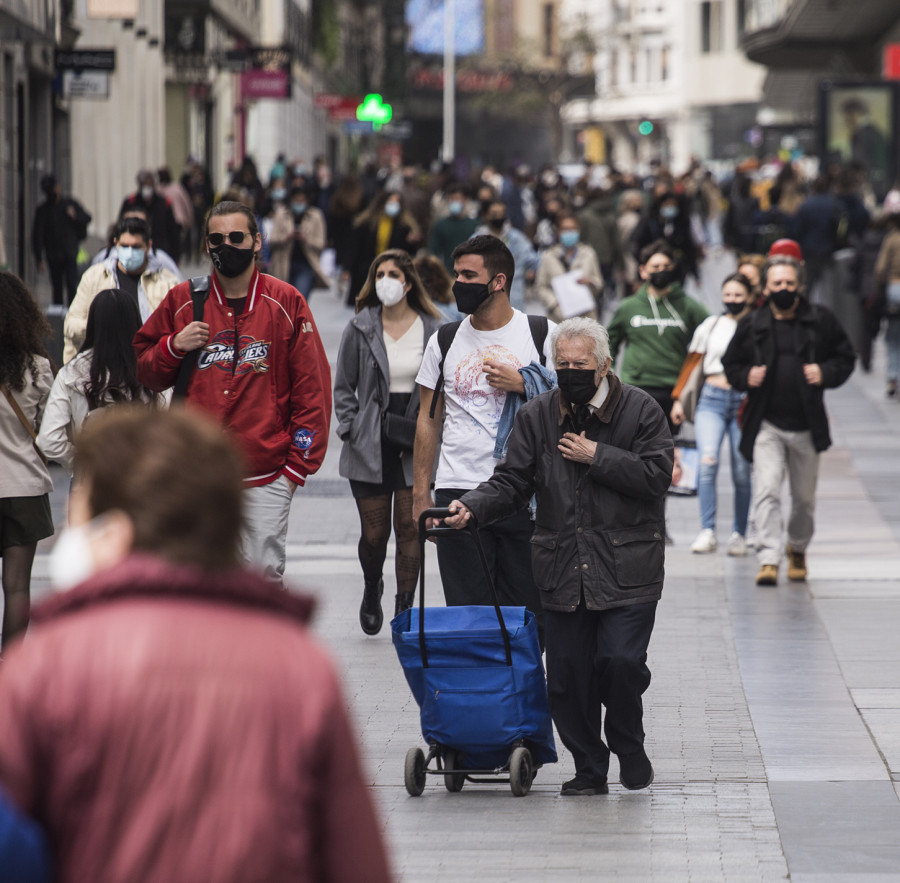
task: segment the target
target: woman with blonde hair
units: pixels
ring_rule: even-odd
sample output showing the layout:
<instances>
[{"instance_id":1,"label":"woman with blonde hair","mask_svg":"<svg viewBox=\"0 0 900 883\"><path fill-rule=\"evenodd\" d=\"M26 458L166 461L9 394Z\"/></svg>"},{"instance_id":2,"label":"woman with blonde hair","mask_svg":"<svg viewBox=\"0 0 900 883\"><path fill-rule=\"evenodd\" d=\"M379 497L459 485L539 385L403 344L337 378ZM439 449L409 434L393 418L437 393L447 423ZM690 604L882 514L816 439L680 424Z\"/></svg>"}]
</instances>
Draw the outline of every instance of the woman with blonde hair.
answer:
<instances>
[{"instance_id":1,"label":"woman with blonde hair","mask_svg":"<svg viewBox=\"0 0 900 883\"><path fill-rule=\"evenodd\" d=\"M395 615L412 605L419 566L419 547L412 512L413 459L412 454L420 395L415 381L428 340L443 321L423 286L408 254L401 250L388 250L373 261L356 302L357 313L343 332L335 373L334 409L338 422L337 432L343 443L339 467L341 475L349 480L359 513L361 529L358 551L364 578L364 591L359 618L365 634L378 634L383 622L381 599L384 586L382 575L391 530L392 512L396 543L395 573L397 584Z\"/></svg>"}]
</instances>

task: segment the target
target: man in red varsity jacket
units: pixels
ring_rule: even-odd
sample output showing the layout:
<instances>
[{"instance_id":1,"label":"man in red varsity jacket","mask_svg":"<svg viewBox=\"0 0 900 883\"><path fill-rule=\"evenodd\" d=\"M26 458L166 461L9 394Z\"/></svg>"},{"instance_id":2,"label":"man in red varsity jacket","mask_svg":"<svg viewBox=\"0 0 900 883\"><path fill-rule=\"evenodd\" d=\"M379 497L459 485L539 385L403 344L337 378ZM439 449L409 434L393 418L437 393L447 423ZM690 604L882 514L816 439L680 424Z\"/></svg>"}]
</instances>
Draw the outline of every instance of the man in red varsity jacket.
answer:
<instances>
[{"instance_id":1,"label":"man in red varsity jacket","mask_svg":"<svg viewBox=\"0 0 900 883\"><path fill-rule=\"evenodd\" d=\"M278 581L283 577L288 516L293 493L322 463L326 451L332 403L330 371L326 355L306 300L295 288L257 270L255 260L261 248L261 238L253 212L238 202L221 202L211 210L205 226L206 249L214 266L202 321L194 321L190 285L187 281L173 288L135 336L140 382L159 392L174 386L183 359L189 352L200 350L185 393L187 404L208 411L233 434L242 450L245 466L245 526L242 537L243 556Z\"/></svg>"}]
</instances>

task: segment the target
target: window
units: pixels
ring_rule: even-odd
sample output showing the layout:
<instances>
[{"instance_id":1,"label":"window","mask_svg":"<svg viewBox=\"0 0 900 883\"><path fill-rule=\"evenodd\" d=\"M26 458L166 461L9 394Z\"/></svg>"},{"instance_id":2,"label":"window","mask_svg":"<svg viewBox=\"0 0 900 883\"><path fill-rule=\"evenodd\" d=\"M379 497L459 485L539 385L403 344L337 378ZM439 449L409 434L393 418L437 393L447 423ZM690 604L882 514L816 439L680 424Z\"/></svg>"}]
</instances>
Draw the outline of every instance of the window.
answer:
<instances>
[{"instance_id":1,"label":"window","mask_svg":"<svg viewBox=\"0 0 900 883\"><path fill-rule=\"evenodd\" d=\"M747 17L746 0L737 0L736 14L737 20L737 38L739 43L741 41L746 32L746 21Z\"/></svg>"},{"instance_id":2,"label":"window","mask_svg":"<svg viewBox=\"0 0 900 883\"><path fill-rule=\"evenodd\" d=\"M668 46L663 46L661 52L661 80L664 81L668 80L669 76L669 56L670 50Z\"/></svg>"},{"instance_id":3,"label":"window","mask_svg":"<svg viewBox=\"0 0 900 883\"><path fill-rule=\"evenodd\" d=\"M723 40L722 27L723 19L722 0L705 0L700 4L701 20L701 52L706 54L723 51Z\"/></svg>"}]
</instances>

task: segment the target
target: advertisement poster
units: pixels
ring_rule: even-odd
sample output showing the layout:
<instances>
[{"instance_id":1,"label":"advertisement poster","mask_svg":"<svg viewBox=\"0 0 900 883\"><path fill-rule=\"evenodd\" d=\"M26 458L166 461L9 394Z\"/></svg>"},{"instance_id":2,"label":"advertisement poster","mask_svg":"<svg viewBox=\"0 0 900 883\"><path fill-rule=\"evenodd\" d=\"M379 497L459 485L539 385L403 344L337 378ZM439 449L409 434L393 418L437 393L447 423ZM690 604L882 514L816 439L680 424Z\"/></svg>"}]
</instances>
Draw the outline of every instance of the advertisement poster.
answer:
<instances>
[{"instance_id":1,"label":"advertisement poster","mask_svg":"<svg viewBox=\"0 0 900 883\"><path fill-rule=\"evenodd\" d=\"M435 55L442 55L444 51L444 0L407 0L406 15L409 37L408 49L415 53ZM484 20L483 0L455 0L455 55L460 56L480 54L484 51Z\"/></svg>"},{"instance_id":2,"label":"advertisement poster","mask_svg":"<svg viewBox=\"0 0 900 883\"><path fill-rule=\"evenodd\" d=\"M823 90L825 156L859 164L866 170L869 181L878 199L882 199L891 186L894 174L895 114L895 86L889 83L857 84L828 83Z\"/></svg>"}]
</instances>

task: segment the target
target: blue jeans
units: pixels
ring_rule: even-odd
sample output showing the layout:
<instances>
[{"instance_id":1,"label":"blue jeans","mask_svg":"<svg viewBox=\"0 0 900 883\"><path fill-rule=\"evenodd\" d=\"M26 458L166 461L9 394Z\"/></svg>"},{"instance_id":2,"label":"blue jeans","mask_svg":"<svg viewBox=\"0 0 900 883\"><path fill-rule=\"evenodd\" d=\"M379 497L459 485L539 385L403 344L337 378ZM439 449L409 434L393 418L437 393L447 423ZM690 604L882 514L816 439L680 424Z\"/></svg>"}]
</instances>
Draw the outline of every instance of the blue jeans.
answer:
<instances>
[{"instance_id":1,"label":"blue jeans","mask_svg":"<svg viewBox=\"0 0 900 883\"><path fill-rule=\"evenodd\" d=\"M309 299L314 275L313 268L306 262L299 264L292 264L290 268L290 274L291 284L307 299Z\"/></svg>"},{"instance_id":2,"label":"blue jeans","mask_svg":"<svg viewBox=\"0 0 900 883\"><path fill-rule=\"evenodd\" d=\"M897 382L900 378L900 316L888 318L885 334L885 338L887 358L887 367L886 374L888 381L892 381Z\"/></svg>"},{"instance_id":3,"label":"blue jeans","mask_svg":"<svg viewBox=\"0 0 900 883\"><path fill-rule=\"evenodd\" d=\"M716 485L722 441L727 431L730 443L732 480L734 484L734 511L732 531L745 537L751 496L751 466L740 452L741 431L737 422L737 414L744 394L734 390L724 390L706 383L702 390L695 414L696 441L699 457L698 492L703 529L716 529L717 496Z\"/></svg>"}]
</instances>

